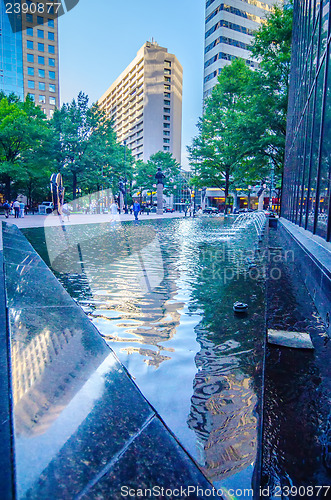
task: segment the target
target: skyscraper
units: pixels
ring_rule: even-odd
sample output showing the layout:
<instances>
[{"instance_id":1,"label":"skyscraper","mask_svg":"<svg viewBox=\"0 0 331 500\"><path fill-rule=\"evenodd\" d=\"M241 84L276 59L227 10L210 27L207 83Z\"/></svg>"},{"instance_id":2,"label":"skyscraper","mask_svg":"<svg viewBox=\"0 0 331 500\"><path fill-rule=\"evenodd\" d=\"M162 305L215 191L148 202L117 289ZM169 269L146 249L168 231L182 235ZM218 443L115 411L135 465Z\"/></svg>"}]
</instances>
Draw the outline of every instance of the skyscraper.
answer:
<instances>
[{"instance_id":1,"label":"skyscraper","mask_svg":"<svg viewBox=\"0 0 331 500\"><path fill-rule=\"evenodd\" d=\"M266 0L262 2L258 0L227 0L226 4L223 0L206 0L205 23L204 77L203 94L205 99L210 94L212 89L217 83L217 78L222 68L234 59L238 57L243 58L252 67L257 67L258 63L252 57L250 51L250 45L252 41L254 31L256 31L265 18L266 14L272 12L273 6L276 0Z\"/></svg>"},{"instance_id":2,"label":"skyscraper","mask_svg":"<svg viewBox=\"0 0 331 500\"><path fill-rule=\"evenodd\" d=\"M13 92L22 99L29 95L41 107L49 118L57 105L59 107L59 79L58 56L58 24L57 15L49 8L47 3L41 4L38 11L35 2L27 1L18 15L9 17L5 9L5 5L1 1L0 36L0 89L7 94Z\"/></svg>"},{"instance_id":3,"label":"skyscraper","mask_svg":"<svg viewBox=\"0 0 331 500\"><path fill-rule=\"evenodd\" d=\"M159 151L170 152L179 163L181 159L182 96L182 68L175 55L169 54L166 48L160 47L156 42L146 42L137 53L137 55L99 100L99 105L114 122L114 128L119 142L124 143L131 149L134 158L147 161L151 155Z\"/></svg>"}]
</instances>

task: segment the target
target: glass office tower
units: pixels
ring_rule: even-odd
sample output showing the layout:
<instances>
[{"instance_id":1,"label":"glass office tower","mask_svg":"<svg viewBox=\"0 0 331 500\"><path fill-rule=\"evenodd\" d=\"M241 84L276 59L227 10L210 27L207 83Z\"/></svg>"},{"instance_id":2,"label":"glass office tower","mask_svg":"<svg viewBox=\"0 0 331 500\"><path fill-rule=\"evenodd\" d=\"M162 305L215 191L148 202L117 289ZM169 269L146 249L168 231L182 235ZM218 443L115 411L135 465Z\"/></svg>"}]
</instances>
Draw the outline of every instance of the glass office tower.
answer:
<instances>
[{"instance_id":1,"label":"glass office tower","mask_svg":"<svg viewBox=\"0 0 331 500\"><path fill-rule=\"evenodd\" d=\"M23 61L22 30L13 31L8 16L5 10L5 3L0 0L0 90L7 94L14 93L23 100L24 94ZM17 18L12 22L21 23L21 18L17 16Z\"/></svg>"},{"instance_id":2,"label":"glass office tower","mask_svg":"<svg viewBox=\"0 0 331 500\"><path fill-rule=\"evenodd\" d=\"M288 120L282 203L282 216L330 242L331 229L330 203L331 171L331 89L330 38L330 0L294 0L294 20Z\"/></svg>"}]
</instances>

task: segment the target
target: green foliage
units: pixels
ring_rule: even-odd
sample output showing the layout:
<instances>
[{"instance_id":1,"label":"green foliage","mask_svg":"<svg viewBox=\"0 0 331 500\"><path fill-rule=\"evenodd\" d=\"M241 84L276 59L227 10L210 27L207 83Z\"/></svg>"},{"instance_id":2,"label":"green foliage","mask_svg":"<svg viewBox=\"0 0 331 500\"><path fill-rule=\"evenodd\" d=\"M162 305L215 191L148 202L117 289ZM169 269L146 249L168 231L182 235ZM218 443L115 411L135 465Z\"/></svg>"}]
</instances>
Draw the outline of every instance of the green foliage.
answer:
<instances>
[{"instance_id":1,"label":"green foliage","mask_svg":"<svg viewBox=\"0 0 331 500\"><path fill-rule=\"evenodd\" d=\"M129 149L116 143L116 136L111 123L95 103L89 107L88 102L88 96L80 92L77 99L68 104L64 104L60 110L56 110L50 123L54 138L53 150L57 163L58 171L63 174L66 186L70 186L72 193L72 199L76 199L78 183L82 193L87 194L105 188L112 188L114 192L118 192L118 183L121 178L126 178L130 181L132 177L132 156Z\"/></svg>"},{"instance_id":2,"label":"green foliage","mask_svg":"<svg viewBox=\"0 0 331 500\"><path fill-rule=\"evenodd\" d=\"M148 170L152 175L153 183L151 184L156 184L155 175L159 167L165 176L164 181L164 194L170 194L174 192L174 186L176 183L176 178L180 171L180 166L178 162L172 157L171 153L159 151L154 154L150 156L150 158L147 163Z\"/></svg>"},{"instance_id":3,"label":"green foliage","mask_svg":"<svg viewBox=\"0 0 331 500\"><path fill-rule=\"evenodd\" d=\"M195 177L194 181L197 186L212 186L223 188L227 197L231 185L241 176L239 167L243 164L244 152L241 147L240 138L241 132L240 128L246 104L246 90L251 78L251 72L243 60L237 59L223 69L219 77L219 83L214 87L211 97L207 100L203 118L198 122L199 135L193 139L192 146L188 148L190 161Z\"/></svg>"}]
</instances>

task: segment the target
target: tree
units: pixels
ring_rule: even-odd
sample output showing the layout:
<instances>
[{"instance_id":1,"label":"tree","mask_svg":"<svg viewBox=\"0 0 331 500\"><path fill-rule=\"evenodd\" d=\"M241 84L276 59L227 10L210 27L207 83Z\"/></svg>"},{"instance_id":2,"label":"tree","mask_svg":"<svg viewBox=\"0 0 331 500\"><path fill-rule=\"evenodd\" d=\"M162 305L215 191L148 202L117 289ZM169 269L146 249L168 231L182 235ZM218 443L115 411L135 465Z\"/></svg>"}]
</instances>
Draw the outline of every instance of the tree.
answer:
<instances>
[{"instance_id":1,"label":"tree","mask_svg":"<svg viewBox=\"0 0 331 500\"><path fill-rule=\"evenodd\" d=\"M246 138L246 143L250 138L252 151L253 147L272 161L280 173L283 169L285 148L286 127L290 69L292 36L293 14L292 4L288 4L284 8L274 7L274 11L267 18L267 22L261 25L255 35L252 50L252 55L260 60L260 69L254 73L248 93L250 97L250 104L246 114L247 123L243 130L243 134Z\"/></svg>"},{"instance_id":2,"label":"tree","mask_svg":"<svg viewBox=\"0 0 331 500\"><path fill-rule=\"evenodd\" d=\"M246 89L249 84L252 72L242 59L236 59L232 64L223 68L218 83L214 88L211 96L207 101L203 118L198 122L199 135L193 139L192 147L188 147L190 162L195 174L192 182L197 186L212 186L224 189L227 198L231 184L239 178L239 166L244 163L245 153L241 147L239 138L240 132L240 126L246 103Z\"/></svg>"},{"instance_id":3,"label":"tree","mask_svg":"<svg viewBox=\"0 0 331 500\"><path fill-rule=\"evenodd\" d=\"M51 122L54 138L53 150L57 163L59 172L63 173L65 182L70 185L72 192L72 199L76 200L78 183L81 190L86 193L97 191L102 187L112 188L116 193L120 178L124 177L129 180L132 178L132 156L130 151L116 142L116 136L111 122L97 104L88 105L89 97L80 91L77 99L68 104L64 104L60 110L55 111Z\"/></svg>"},{"instance_id":4,"label":"tree","mask_svg":"<svg viewBox=\"0 0 331 500\"><path fill-rule=\"evenodd\" d=\"M174 186L176 183L176 178L180 172L180 166L178 162L172 157L171 153L159 151L154 154L150 156L150 158L147 163L147 167L149 171L153 173L153 183L151 184L156 184L155 175L159 167L165 176L164 182L165 194L170 194L174 192Z\"/></svg>"},{"instance_id":5,"label":"tree","mask_svg":"<svg viewBox=\"0 0 331 500\"><path fill-rule=\"evenodd\" d=\"M39 157L45 154L45 149L49 136L49 132L45 115L39 107L34 104L32 100L28 98L23 102L13 95L7 97L2 93L0 96L0 177L5 186L5 199L11 200L11 195L12 183L20 181L21 185L40 176L39 163Z\"/></svg>"},{"instance_id":6,"label":"tree","mask_svg":"<svg viewBox=\"0 0 331 500\"><path fill-rule=\"evenodd\" d=\"M292 13L291 5L283 10L275 6L274 11L256 33L252 47L252 54L260 60L260 68L255 71L250 70L243 60L236 59L229 65L223 68L211 96L206 102L204 114L198 123L198 136L193 139L192 144L188 149L190 161L196 175L193 181L196 185L215 186L224 189L226 197L231 185L240 187L264 179L270 168L270 160L274 164L278 173L282 171L284 158L290 59L291 53Z\"/></svg>"}]
</instances>

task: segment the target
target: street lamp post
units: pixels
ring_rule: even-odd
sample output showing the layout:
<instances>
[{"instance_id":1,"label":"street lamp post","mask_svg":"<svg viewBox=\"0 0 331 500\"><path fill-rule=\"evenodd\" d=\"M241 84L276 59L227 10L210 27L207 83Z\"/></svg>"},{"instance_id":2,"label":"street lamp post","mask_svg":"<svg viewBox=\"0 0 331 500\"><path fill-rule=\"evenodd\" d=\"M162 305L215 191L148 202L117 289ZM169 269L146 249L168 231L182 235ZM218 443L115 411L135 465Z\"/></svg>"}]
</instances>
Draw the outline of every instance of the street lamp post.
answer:
<instances>
[{"instance_id":1,"label":"street lamp post","mask_svg":"<svg viewBox=\"0 0 331 500\"><path fill-rule=\"evenodd\" d=\"M270 185L270 189L269 204L269 208L271 211L272 207L272 196L274 189L274 165L272 161L273 160L270 160L271 164L271 168Z\"/></svg>"}]
</instances>

